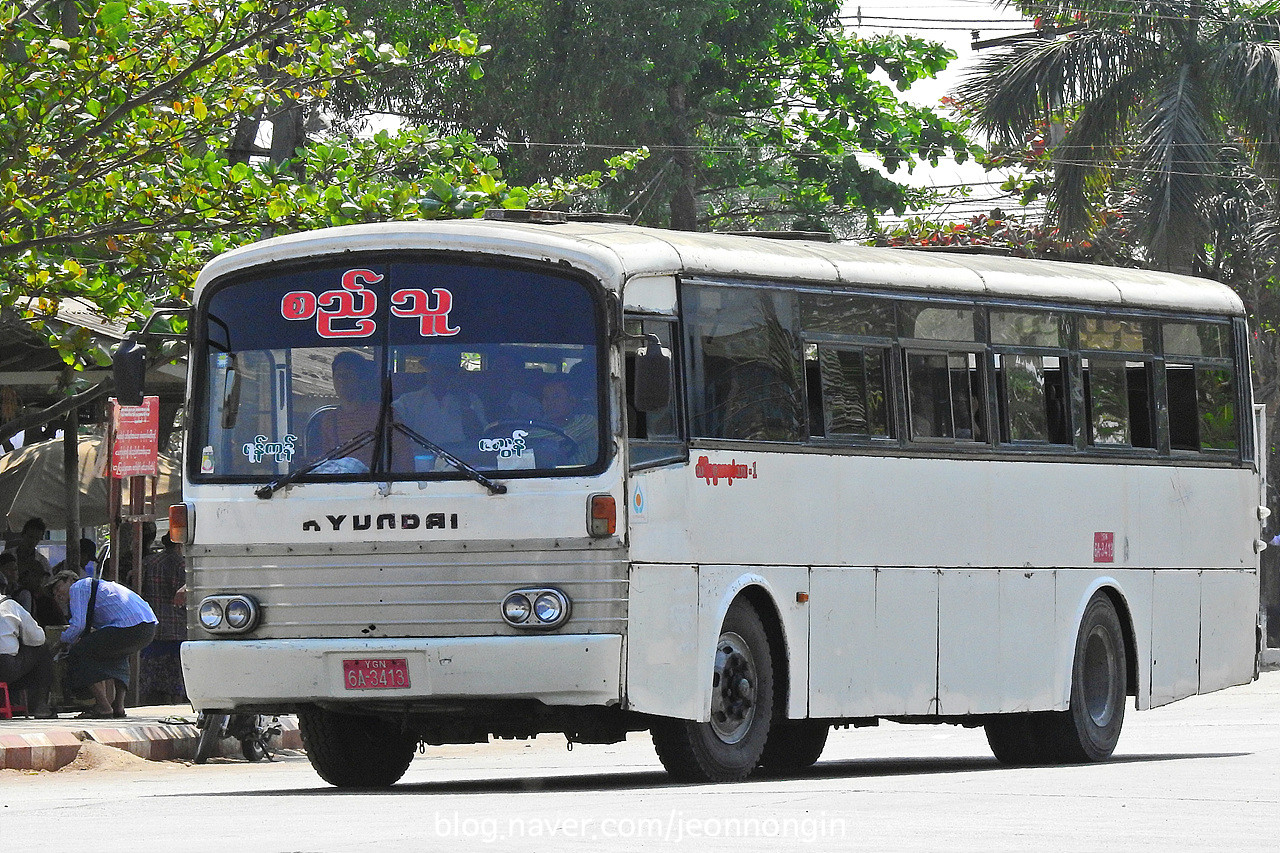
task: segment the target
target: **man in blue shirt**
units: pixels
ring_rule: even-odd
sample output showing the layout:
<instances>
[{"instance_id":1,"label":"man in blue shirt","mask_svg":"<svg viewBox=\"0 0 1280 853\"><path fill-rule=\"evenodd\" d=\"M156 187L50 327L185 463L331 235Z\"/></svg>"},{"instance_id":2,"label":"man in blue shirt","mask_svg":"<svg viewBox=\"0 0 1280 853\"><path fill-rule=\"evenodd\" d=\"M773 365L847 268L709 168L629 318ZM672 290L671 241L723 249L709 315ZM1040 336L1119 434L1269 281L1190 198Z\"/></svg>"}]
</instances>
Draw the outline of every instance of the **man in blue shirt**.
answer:
<instances>
[{"instance_id":1,"label":"man in blue shirt","mask_svg":"<svg viewBox=\"0 0 1280 853\"><path fill-rule=\"evenodd\" d=\"M77 571L65 570L56 574L48 585L55 599L68 615L70 623L60 638L66 646L67 674L70 689L76 694L88 689L95 702L95 707L81 714L85 718L125 717L125 696L130 680L129 657L151 643L157 628L157 618L145 599L119 583L81 577Z\"/></svg>"}]
</instances>

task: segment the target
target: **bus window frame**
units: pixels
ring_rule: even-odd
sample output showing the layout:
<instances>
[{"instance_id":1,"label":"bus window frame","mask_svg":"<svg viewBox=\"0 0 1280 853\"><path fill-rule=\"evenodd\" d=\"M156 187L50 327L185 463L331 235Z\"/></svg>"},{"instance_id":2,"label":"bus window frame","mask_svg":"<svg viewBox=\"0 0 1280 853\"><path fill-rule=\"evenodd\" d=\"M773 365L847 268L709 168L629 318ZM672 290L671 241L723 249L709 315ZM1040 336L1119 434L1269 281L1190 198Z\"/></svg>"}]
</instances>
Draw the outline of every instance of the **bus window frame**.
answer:
<instances>
[{"instance_id":1,"label":"bus window frame","mask_svg":"<svg viewBox=\"0 0 1280 853\"><path fill-rule=\"evenodd\" d=\"M883 354L886 384L885 417L887 424L887 434L883 436L845 432L833 433L830 427L830 414L821 395L823 391L820 357L818 361L819 401L823 422L823 434L815 434L809 429L807 442L818 446L829 447L899 447L904 439L897 403L899 398L899 378L896 364L899 360L897 341L891 338L863 336L845 336L829 334L808 334L801 331L801 351L806 363L808 347L813 346L818 348L819 353L824 349L840 351L865 351L869 349L881 350ZM813 405L807 375L803 390L807 425L811 427Z\"/></svg>"},{"instance_id":2,"label":"bus window frame","mask_svg":"<svg viewBox=\"0 0 1280 853\"><path fill-rule=\"evenodd\" d=\"M1075 450L1075 428L1071 398L1072 382L1071 349L991 344L990 348L991 362L991 381L995 388L999 424L998 445L1003 448L1049 453L1061 453ZM1041 441L1013 438L1004 361L1011 356L1058 357L1064 388L1063 410L1066 441L1058 443L1047 440ZM996 365L996 358L1000 358L1000 365Z\"/></svg>"},{"instance_id":3,"label":"bus window frame","mask_svg":"<svg viewBox=\"0 0 1280 853\"><path fill-rule=\"evenodd\" d=\"M688 462L689 458L689 429L687 424L683 359L683 326L680 316L629 310L622 313L621 322L624 333L631 322L639 322L643 331L649 323L662 323L668 327L670 340L667 344L671 351L671 384L670 395L673 421L676 431L675 439L657 440L634 438L630 436L630 414L632 410L629 399L630 389L625 363L627 355L625 345L623 351L624 368L622 405L624 421L623 437L627 445L627 465L630 472ZM656 456L637 462L633 460L632 447L652 448L659 452Z\"/></svg>"},{"instance_id":4,"label":"bus window frame","mask_svg":"<svg viewBox=\"0 0 1280 853\"><path fill-rule=\"evenodd\" d=\"M1161 444L1167 442L1167 424L1163 430L1159 419L1162 408L1167 411L1167 402L1162 398L1163 392L1162 359L1154 353L1137 353L1125 351L1090 350L1076 350L1080 371L1081 395L1084 407L1084 418L1082 425L1085 436L1086 452L1102 454L1123 453L1127 455L1145 456L1161 456ZM1091 371L1095 361L1118 362L1123 366L1126 385L1126 398L1130 395L1128 380L1129 372L1134 362L1143 364L1147 379L1147 419L1155 441L1151 446L1133 444L1134 429L1131 410L1128 429L1129 441L1124 444L1111 444L1099 443L1094 440L1092 396L1093 383L1085 384L1085 370Z\"/></svg>"},{"instance_id":5,"label":"bus window frame","mask_svg":"<svg viewBox=\"0 0 1280 853\"><path fill-rule=\"evenodd\" d=\"M835 286L800 281L747 279L693 275L679 278L681 343L687 346L691 317L685 309L683 285L766 289L797 299L804 294L843 295L890 300L899 314L902 306L924 302L944 308L975 308L975 342L900 337L888 338L809 331L803 324L802 311L796 314L800 364L799 391L804 409L803 437L794 441L770 441L693 435L691 418L695 386L691 351L683 352L678 380L684 383L686 435L690 448L739 447L770 451L919 455L923 457L952 455L956 458L1100 460L1110 464L1186 464L1256 466L1251 428L1237 415L1238 450L1170 451L1161 331L1162 322L1229 324L1232 336L1231 357L1225 360L1236 372L1236 398L1241 412L1251 411L1251 388L1239 379L1240 366L1249 364L1241 317L1149 308L1106 307L1053 300L971 297L948 293L895 290L884 285L851 281ZM818 435L809 427L815 414L805 360L807 347L812 345L889 348L892 354L888 371L893 393L887 407L895 436L868 440L854 434ZM976 401L985 419L983 441L910 435L907 351L976 353L984 391ZM1065 385L1066 442L1058 444L1003 440L1005 414L995 368L995 355L1050 354L1060 359ZM1091 444L1083 364L1092 357L1144 363L1148 384L1148 414L1155 446ZM991 343L990 311L1056 312L1063 316L1065 347L1039 347ZM1151 352L1080 349L1078 334L1083 317L1149 324Z\"/></svg>"},{"instance_id":6,"label":"bus window frame","mask_svg":"<svg viewBox=\"0 0 1280 853\"><path fill-rule=\"evenodd\" d=\"M897 342L900 353L898 368L901 372L902 401L905 415L903 440L912 445L934 447L953 447L969 452L995 449L991 427L992 422L989 404L988 352L991 345L981 341L972 342L944 341L931 339L899 338ZM977 425L983 426L983 439L949 436L922 436L916 434L911 395L909 358L916 354L942 355L947 357L960 353L974 356L980 388L975 395L970 384L971 417ZM952 422L952 432L958 431Z\"/></svg>"}]
</instances>

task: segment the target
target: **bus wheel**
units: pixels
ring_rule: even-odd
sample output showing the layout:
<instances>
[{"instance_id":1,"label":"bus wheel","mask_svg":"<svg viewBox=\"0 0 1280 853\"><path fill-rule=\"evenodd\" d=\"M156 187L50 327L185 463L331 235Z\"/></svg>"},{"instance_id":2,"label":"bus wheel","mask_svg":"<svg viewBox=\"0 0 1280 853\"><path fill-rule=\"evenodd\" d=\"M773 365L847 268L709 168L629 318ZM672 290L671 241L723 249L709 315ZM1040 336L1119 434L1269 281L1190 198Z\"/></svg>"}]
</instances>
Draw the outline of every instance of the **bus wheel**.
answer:
<instances>
[{"instance_id":1,"label":"bus wheel","mask_svg":"<svg viewBox=\"0 0 1280 853\"><path fill-rule=\"evenodd\" d=\"M1075 648L1070 705L1067 711L1045 714L1046 744L1055 763L1078 763L1103 760L1112 754L1120 737L1127 693L1125 644L1121 624L1112 601L1105 593L1099 592L1093 596L1084 612Z\"/></svg>"},{"instance_id":2,"label":"bus wheel","mask_svg":"<svg viewBox=\"0 0 1280 853\"><path fill-rule=\"evenodd\" d=\"M1051 760L1042 731L1044 724L1043 717L1033 713L1011 713L989 717L984 724L987 741L994 755L1000 763L1017 766L1044 764Z\"/></svg>"},{"instance_id":3,"label":"bus wheel","mask_svg":"<svg viewBox=\"0 0 1280 853\"><path fill-rule=\"evenodd\" d=\"M830 729L829 723L813 720L796 720L774 723L771 727L763 752L759 760L759 767L768 772L779 774L794 773L805 769L817 762L825 746Z\"/></svg>"},{"instance_id":4,"label":"bus wheel","mask_svg":"<svg viewBox=\"0 0 1280 853\"><path fill-rule=\"evenodd\" d=\"M768 737L772 718L774 690L772 659L764 627L754 609L744 601L738 599L728 609L717 645L712 683L711 719L707 722L666 719L655 724L652 733L659 759L672 776L682 781L715 782L741 781L749 775L760 760Z\"/></svg>"},{"instance_id":5,"label":"bus wheel","mask_svg":"<svg viewBox=\"0 0 1280 853\"><path fill-rule=\"evenodd\" d=\"M378 718L338 713L318 708L309 708L298 713L299 729L309 761L320 777L332 785L342 788L362 787L366 788L387 787L399 780L409 766L417 746L417 738L403 732L397 724Z\"/></svg>"}]
</instances>

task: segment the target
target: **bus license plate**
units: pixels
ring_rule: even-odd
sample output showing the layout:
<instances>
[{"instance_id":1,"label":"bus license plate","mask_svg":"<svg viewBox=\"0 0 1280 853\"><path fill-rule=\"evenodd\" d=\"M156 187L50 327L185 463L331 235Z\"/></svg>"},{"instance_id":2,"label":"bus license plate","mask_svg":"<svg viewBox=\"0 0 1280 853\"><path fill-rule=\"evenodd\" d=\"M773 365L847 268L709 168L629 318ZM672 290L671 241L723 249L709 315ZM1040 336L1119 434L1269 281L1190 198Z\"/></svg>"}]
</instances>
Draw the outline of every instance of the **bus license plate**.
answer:
<instances>
[{"instance_id":1,"label":"bus license plate","mask_svg":"<svg viewBox=\"0 0 1280 853\"><path fill-rule=\"evenodd\" d=\"M345 688L349 690L408 688L410 683L406 659L345 659L343 663Z\"/></svg>"}]
</instances>

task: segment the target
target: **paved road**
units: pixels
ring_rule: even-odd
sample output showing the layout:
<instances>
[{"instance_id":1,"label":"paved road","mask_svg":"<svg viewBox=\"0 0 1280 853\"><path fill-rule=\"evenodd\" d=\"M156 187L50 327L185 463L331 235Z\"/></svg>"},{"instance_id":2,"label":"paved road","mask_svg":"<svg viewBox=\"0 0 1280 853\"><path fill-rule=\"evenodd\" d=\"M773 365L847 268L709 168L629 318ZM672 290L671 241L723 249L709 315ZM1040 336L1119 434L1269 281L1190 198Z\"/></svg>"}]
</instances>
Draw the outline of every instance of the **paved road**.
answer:
<instances>
[{"instance_id":1,"label":"paved road","mask_svg":"<svg viewBox=\"0 0 1280 853\"><path fill-rule=\"evenodd\" d=\"M0 839L6 849L157 850L324 851L472 850L605 851L833 850L1060 851L1277 850L1280 846L1280 673L1267 673L1255 684L1129 716L1116 758L1103 765L1030 769L1003 769L990 757L981 730L893 725L836 733L818 767L803 777L755 781L733 786L672 785L660 770L647 737L635 736L623 745L566 749L554 738L471 747L438 748L416 759L402 783L384 793L345 793L326 787L296 753L270 765L228 761L202 766L155 762L35 775L0 770Z\"/></svg>"}]
</instances>

